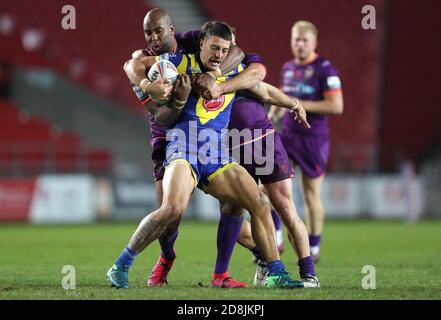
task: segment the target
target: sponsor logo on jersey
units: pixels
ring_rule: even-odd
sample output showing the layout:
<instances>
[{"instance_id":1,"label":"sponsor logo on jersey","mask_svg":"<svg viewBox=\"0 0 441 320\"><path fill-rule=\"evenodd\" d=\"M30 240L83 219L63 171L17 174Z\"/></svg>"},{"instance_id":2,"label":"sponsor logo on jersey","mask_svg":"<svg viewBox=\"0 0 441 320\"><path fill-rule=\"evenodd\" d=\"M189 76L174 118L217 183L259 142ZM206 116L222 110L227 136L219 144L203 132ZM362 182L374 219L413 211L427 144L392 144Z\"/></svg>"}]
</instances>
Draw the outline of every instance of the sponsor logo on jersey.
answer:
<instances>
[{"instance_id":1,"label":"sponsor logo on jersey","mask_svg":"<svg viewBox=\"0 0 441 320\"><path fill-rule=\"evenodd\" d=\"M330 89L334 90L335 89L340 89L341 87L341 82L339 77L337 76L331 76L327 78L327 84L329 88Z\"/></svg>"},{"instance_id":2,"label":"sponsor logo on jersey","mask_svg":"<svg viewBox=\"0 0 441 320\"><path fill-rule=\"evenodd\" d=\"M296 96L305 95L309 95L315 93L316 89L312 86L301 83L296 83L292 85L286 85L282 87L282 91L286 93L290 93L296 95Z\"/></svg>"},{"instance_id":3,"label":"sponsor logo on jersey","mask_svg":"<svg viewBox=\"0 0 441 320\"><path fill-rule=\"evenodd\" d=\"M305 79L306 80L310 79L314 74L314 72L315 72L313 67L312 66L308 66L305 71L304 75Z\"/></svg>"},{"instance_id":4,"label":"sponsor logo on jersey","mask_svg":"<svg viewBox=\"0 0 441 320\"><path fill-rule=\"evenodd\" d=\"M225 99L224 95L221 95L221 96L215 99L211 100L203 100L203 105L204 109L208 112L212 112L217 110L221 108L223 105L225 101Z\"/></svg>"},{"instance_id":5,"label":"sponsor logo on jersey","mask_svg":"<svg viewBox=\"0 0 441 320\"><path fill-rule=\"evenodd\" d=\"M303 71L301 70L295 70L294 74L294 78L297 79L301 79L303 75Z\"/></svg>"},{"instance_id":6,"label":"sponsor logo on jersey","mask_svg":"<svg viewBox=\"0 0 441 320\"><path fill-rule=\"evenodd\" d=\"M289 70L285 72L284 75L284 76L288 78L292 78L294 76L294 72L291 70Z\"/></svg>"}]
</instances>

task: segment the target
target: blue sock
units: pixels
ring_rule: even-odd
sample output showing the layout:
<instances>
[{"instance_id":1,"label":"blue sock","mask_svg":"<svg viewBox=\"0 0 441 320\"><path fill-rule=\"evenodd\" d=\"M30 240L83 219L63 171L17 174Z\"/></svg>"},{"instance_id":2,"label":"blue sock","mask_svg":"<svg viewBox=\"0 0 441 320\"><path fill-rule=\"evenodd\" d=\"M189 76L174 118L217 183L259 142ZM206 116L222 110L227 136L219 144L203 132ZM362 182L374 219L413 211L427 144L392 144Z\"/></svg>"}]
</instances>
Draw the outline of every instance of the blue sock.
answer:
<instances>
[{"instance_id":1,"label":"blue sock","mask_svg":"<svg viewBox=\"0 0 441 320\"><path fill-rule=\"evenodd\" d=\"M131 267L134 261L134 260L138 254L133 250L127 247L126 247L116 261L115 264L118 267L125 266L123 267L129 268Z\"/></svg>"},{"instance_id":2,"label":"blue sock","mask_svg":"<svg viewBox=\"0 0 441 320\"><path fill-rule=\"evenodd\" d=\"M268 267L269 275L279 274L280 273L285 270L285 267L282 261L280 260L276 260L268 263Z\"/></svg>"}]
</instances>

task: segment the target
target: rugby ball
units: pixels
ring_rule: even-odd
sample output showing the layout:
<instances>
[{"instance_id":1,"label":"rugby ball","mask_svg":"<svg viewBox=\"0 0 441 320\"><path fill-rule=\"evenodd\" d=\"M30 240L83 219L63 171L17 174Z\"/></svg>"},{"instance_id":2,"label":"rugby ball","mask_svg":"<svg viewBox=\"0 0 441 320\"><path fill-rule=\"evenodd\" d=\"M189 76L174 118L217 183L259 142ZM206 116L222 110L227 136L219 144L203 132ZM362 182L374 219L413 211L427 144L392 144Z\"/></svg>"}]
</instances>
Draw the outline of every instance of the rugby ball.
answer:
<instances>
[{"instance_id":1,"label":"rugby ball","mask_svg":"<svg viewBox=\"0 0 441 320\"><path fill-rule=\"evenodd\" d=\"M147 77L150 81L154 81L158 79L170 79L173 84L176 80L178 73L177 69L174 64L167 60L162 59L162 60L157 61L156 63L151 66L148 72Z\"/></svg>"}]
</instances>

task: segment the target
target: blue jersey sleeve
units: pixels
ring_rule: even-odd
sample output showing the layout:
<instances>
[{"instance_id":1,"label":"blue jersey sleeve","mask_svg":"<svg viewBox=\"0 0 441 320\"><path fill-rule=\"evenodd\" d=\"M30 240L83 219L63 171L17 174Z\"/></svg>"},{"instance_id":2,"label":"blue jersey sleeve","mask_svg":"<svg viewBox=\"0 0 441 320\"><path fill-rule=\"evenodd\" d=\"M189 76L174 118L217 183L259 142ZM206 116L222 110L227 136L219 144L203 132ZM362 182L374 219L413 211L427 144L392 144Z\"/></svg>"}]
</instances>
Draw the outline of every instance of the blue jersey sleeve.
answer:
<instances>
[{"instance_id":1,"label":"blue jersey sleeve","mask_svg":"<svg viewBox=\"0 0 441 320\"><path fill-rule=\"evenodd\" d=\"M246 66L243 64L239 64L235 69L226 74L221 77L218 77L217 80L220 81L225 81L234 77L238 74L242 72L245 68Z\"/></svg>"},{"instance_id":2,"label":"blue jersey sleeve","mask_svg":"<svg viewBox=\"0 0 441 320\"><path fill-rule=\"evenodd\" d=\"M159 56L159 59L163 59L168 60L175 65L179 73L184 73L191 74L188 69L189 65L188 60L189 62L189 60L188 56L182 53L166 53Z\"/></svg>"}]
</instances>

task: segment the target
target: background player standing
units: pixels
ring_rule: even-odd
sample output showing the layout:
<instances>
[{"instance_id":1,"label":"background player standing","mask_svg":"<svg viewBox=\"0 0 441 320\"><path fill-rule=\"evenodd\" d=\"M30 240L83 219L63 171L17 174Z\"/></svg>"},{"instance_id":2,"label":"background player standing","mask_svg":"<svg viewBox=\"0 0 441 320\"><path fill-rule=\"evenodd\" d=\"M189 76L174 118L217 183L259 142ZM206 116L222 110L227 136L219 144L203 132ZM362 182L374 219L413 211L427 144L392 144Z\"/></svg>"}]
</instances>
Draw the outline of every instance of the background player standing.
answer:
<instances>
[{"instance_id":1,"label":"background player standing","mask_svg":"<svg viewBox=\"0 0 441 320\"><path fill-rule=\"evenodd\" d=\"M342 114L343 110L343 99L341 83L338 72L330 62L316 53L318 30L310 21L297 21L292 28L291 45L294 58L283 65L281 72L281 88L286 94L300 99L307 113L309 122L312 128L307 130L296 122L289 113L287 114L277 108L271 107L270 117L276 122L283 114L281 130L282 140L290 158L302 169L302 188L305 204L306 216L311 252L314 262L318 262L320 255L320 243L324 221L324 209L321 199L320 194L325 174L329 153L330 142L329 138L328 119L327 115Z\"/></svg>"}]
</instances>

